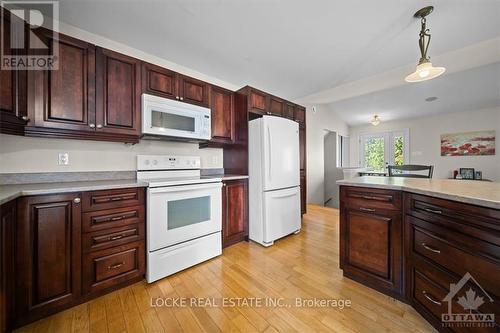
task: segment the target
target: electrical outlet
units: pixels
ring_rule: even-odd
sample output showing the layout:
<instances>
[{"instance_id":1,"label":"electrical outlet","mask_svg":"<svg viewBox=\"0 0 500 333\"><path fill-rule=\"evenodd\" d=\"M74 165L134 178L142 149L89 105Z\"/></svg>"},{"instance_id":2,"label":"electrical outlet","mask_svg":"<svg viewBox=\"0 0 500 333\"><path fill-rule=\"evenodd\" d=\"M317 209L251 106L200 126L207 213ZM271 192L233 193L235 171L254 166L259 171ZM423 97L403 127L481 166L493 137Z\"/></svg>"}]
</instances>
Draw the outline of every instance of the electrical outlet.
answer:
<instances>
[{"instance_id":1,"label":"electrical outlet","mask_svg":"<svg viewBox=\"0 0 500 333\"><path fill-rule=\"evenodd\" d=\"M69 165L69 153L65 152L67 153L59 153L58 156L58 165Z\"/></svg>"}]
</instances>

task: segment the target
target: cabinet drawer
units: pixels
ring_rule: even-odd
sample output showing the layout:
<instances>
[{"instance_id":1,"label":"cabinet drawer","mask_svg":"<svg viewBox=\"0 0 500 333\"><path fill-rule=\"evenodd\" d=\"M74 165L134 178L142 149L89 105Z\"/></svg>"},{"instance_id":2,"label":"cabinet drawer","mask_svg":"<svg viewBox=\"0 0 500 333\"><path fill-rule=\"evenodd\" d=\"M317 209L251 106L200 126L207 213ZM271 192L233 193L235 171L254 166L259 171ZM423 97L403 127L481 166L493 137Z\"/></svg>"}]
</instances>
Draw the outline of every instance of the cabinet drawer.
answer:
<instances>
[{"instance_id":1,"label":"cabinet drawer","mask_svg":"<svg viewBox=\"0 0 500 333\"><path fill-rule=\"evenodd\" d=\"M85 255L83 260L84 284L86 292L90 293L117 285L135 278L143 277L145 265L145 255L144 242L135 242L130 244L113 248L94 252Z\"/></svg>"},{"instance_id":2,"label":"cabinet drawer","mask_svg":"<svg viewBox=\"0 0 500 333\"><path fill-rule=\"evenodd\" d=\"M465 234L499 245L500 245L500 225L498 222L500 219L500 210L493 209L482 207L436 198L410 193L405 193L405 209L406 213L423 220L435 223Z\"/></svg>"},{"instance_id":3,"label":"cabinet drawer","mask_svg":"<svg viewBox=\"0 0 500 333\"><path fill-rule=\"evenodd\" d=\"M411 242L410 249L412 256L419 256L439 265L461 277L468 272L484 287L500 297L500 287L498 284L498 278L500 275L500 247L495 246L470 237L437 227L417 219L413 217L407 216Z\"/></svg>"},{"instance_id":4,"label":"cabinet drawer","mask_svg":"<svg viewBox=\"0 0 500 333\"><path fill-rule=\"evenodd\" d=\"M122 189L99 191L84 192L82 206L83 211L92 211L115 208L122 207L126 207L144 204L144 188L128 188L126 189Z\"/></svg>"},{"instance_id":5,"label":"cabinet drawer","mask_svg":"<svg viewBox=\"0 0 500 333\"><path fill-rule=\"evenodd\" d=\"M366 209L371 210L375 209L390 210L401 210L402 201L401 196L401 192L397 191L388 190L357 187L342 187L341 200L345 202L347 206L361 210Z\"/></svg>"},{"instance_id":6,"label":"cabinet drawer","mask_svg":"<svg viewBox=\"0 0 500 333\"><path fill-rule=\"evenodd\" d=\"M116 228L102 230L82 235L83 249L85 253L117 246L144 239L144 224L140 223Z\"/></svg>"},{"instance_id":7,"label":"cabinet drawer","mask_svg":"<svg viewBox=\"0 0 500 333\"><path fill-rule=\"evenodd\" d=\"M83 232L89 232L111 228L127 225L144 222L144 206L136 206L132 207L120 208L93 212L87 212L82 214L82 224Z\"/></svg>"}]
</instances>

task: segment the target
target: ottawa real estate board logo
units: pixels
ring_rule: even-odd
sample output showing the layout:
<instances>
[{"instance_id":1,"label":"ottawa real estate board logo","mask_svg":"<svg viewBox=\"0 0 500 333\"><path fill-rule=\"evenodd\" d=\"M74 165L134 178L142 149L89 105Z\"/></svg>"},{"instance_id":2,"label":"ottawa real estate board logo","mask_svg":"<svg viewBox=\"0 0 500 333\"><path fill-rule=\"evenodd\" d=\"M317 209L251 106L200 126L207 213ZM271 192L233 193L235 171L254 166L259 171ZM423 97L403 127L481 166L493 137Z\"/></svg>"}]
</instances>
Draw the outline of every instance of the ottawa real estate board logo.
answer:
<instances>
[{"instance_id":1,"label":"ottawa real estate board logo","mask_svg":"<svg viewBox=\"0 0 500 333\"><path fill-rule=\"evenodd\" d=\"M1 70L58 70L59 43L53 42L58 39L59 23L59 5L58 1L48 1L44 0L36 1L26 1L0 0L1 12Z\"/></svg>"},{"instance_id":2,"label":"ottawa real estate board logo","mask_svg":"<svg viewBox=\"0 0 500 333\"><path fill-rule=\"evenodd\" d=\"M449 292L442 301L447 302L447 312L442 314L441 318L443 327L495 327L495 314L481 309L479 307L488 308L487 303L493 303L493 299L480 285L468 271L457 284L451 283ZM441 305L440 301L435 303Z\"/></svg>"}]
</instances>

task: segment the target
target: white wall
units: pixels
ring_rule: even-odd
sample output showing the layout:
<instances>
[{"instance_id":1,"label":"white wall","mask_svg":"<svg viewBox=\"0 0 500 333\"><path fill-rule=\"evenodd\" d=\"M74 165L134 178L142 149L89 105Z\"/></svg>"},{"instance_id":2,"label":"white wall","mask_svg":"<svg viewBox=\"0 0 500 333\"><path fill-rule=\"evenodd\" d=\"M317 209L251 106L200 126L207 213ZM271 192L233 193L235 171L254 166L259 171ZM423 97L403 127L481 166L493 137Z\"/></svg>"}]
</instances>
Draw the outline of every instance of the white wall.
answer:
<instances>
[{"instance_id":1,"label":"white wall","mask_svg":"<svg viewBox=\"0 0 500 333\"><path fill-rule=\"evenodd\" d=\"M350 155L351 165L359 166L359 133L376 132L409 128L410 154L410 164L429 164L434 165L434 178L450 178L453 170L457 170L461 167L469 167L483 171L483 177L500 182L500 159L499 152L500 146L499 142L500 130L500 108L443 114L430 117L384 122L375 127L371 125L351 127L350 134L351 153ZM496 155L488 156L440 156L440 134L473 131L477 130L496 130Z\"/></svg>"},{"instance_id":2,"label":"white wall","mask_svg":"<svg viewBox=\"0 0 500 333\"><path fill-rule=\"evenodd\" d=\"M325 130L335 131L339 135L348 135L349 129L347 125L337 116L335 112L326 105L317 105L315 114L312 110L312 106L307 106L306 119L306 133L307 165L307 202L317 204L323 205L324 201L324 137L328 132Z\"/></svg>"},{"instance_id":3,"label":"white wall","mask_svg":"<svg viewBox=\"0 0 500 333\"><path fill-rule=\"evenodd\" d=\"M132 145L120 143L40 138L32 138L1 134L0 139L0 173L47 172L108 171L130 171L136 169L136 154L158 154L197 155L201 156L201 168L222 168L223 158L222 149L198 149L198 144L188 143L168 142L141 140L140 144ZM57 165L59 152L69 152L69 165L65 166Z\"/></svg>"},{"instance_id":4,"label":"white wall","mask_svg":"<svg viewBox=\"0 0 500 333\"><path fill-rule=\"evenodd\" d=\"M223 168L223 149L199 149L197 144L170 142L158 142L141 140L139 144L133 146L124 144L92 141L56 139L33 138L5 135L0 135L0 173L41 172L86 171L112 171L135 170L135 155L140 154L163 154L200 155L202 159L202 168ZM204 74L130 47L123 44L60 22L60 32L133 57L186 74L211 83L233 90L239 89L232 84ZM57 157L59 152L68 152L70 156L70 166L57 166Z\"/></svg>"}]
</instances>

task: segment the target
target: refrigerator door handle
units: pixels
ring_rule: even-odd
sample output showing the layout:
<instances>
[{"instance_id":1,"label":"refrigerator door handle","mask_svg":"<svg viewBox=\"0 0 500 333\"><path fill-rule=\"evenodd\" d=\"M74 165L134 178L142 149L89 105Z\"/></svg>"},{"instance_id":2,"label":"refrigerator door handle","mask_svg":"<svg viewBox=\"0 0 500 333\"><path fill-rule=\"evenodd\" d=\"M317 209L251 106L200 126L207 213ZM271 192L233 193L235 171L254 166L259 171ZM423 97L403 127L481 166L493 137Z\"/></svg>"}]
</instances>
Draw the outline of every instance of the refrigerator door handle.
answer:
<instances>
[{"instance_id":1,"label":"refrigerator door handle","mask_svg":"<svg viewBox=\"0 0 500 333\"><path fill-rule=\"evenodd\" d=\"M269 169L268 176L269 182L271 182L272 170L272 147L271 132L269 126L267 126L268 140L268 157Z\"/></svg>"}]
</instances>

